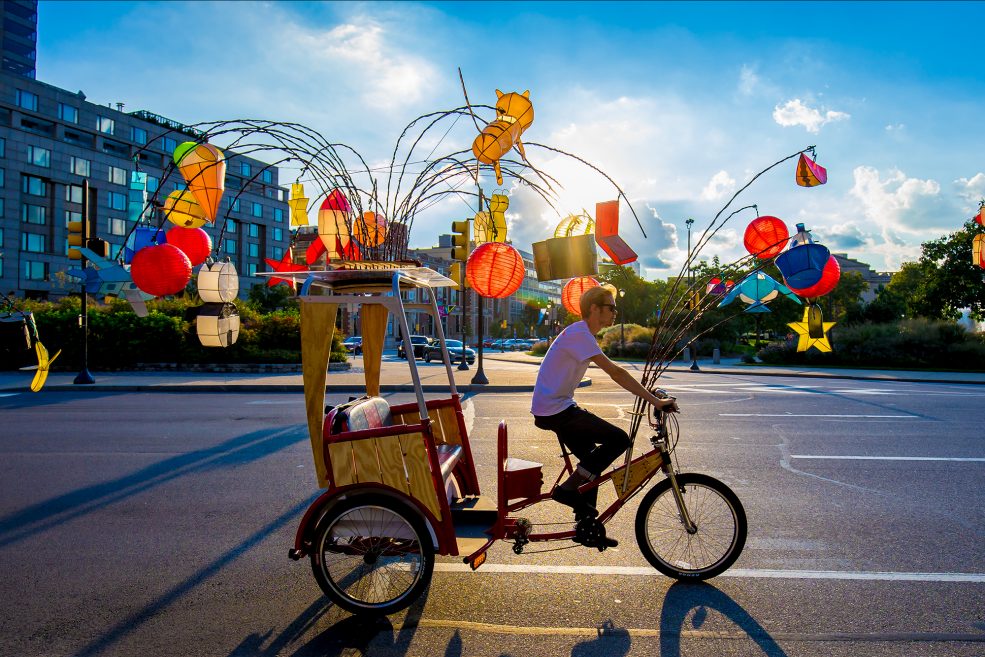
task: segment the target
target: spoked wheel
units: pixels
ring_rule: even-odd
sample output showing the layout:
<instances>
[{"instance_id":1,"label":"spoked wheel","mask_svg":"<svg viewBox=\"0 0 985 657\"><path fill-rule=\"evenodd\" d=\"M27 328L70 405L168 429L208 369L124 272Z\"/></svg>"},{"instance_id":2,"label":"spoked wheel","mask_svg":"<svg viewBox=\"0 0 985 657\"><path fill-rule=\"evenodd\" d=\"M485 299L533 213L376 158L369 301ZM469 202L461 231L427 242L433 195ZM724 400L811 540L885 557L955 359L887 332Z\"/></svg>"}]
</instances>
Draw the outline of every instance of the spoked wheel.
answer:
<instances>
[{"instance_id":1,"label":"spoked wheel","mask_svg":"<svg viewBox=\"0 0 985 657\"><path fill-rule=\"evenodd\" d=\"M732 565L740 555L746 539L747 525L744 509L736 495L722 482L703 474L688 473L675 476L687 511L695 527L693 534L688 532L678 507L669 479L665 479L648 492L641 502L636 518L636 537L640 550L649 563L662 573L673 578L703 580L719 575Z\"/></svg>"},{"instance_id":2,"label":"spoked wheel","mask_svg":"<svg viewBox=\"0 0 985 657\"><path fill-rule=\"evenodd\" d=\"M315 578L326 595L339 606L354 614L387 615L407 607L428 587L433 573L434 549L429 533L420 517L404 504L392 498L378 495L364 495L344 501L329 511L322 519L315 530L311 563Z\"/></svg>"}]
</instances>

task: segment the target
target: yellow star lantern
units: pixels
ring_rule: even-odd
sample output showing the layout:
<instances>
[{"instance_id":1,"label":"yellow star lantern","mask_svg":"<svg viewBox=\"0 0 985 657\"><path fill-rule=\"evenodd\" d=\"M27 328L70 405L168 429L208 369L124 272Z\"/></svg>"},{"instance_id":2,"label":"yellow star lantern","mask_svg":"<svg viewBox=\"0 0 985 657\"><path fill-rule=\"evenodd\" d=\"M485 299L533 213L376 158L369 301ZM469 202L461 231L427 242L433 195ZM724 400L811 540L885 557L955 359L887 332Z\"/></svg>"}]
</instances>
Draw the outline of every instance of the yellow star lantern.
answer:
<instances>
[{"instance_id":1,"label":"yellow star lantern","mask_svg":"<svg viewBox=\"0 0 985 657\"><path fill-rule=\"evenodd\" d=\"M307 207L309 199L305 197L304 187L302 183L293 183L291 187L291 194L288 202L290 209L292 226L302 226L310 224L307 212Z\"/></svg>"},{"instance_id":2,"label":"yellow star lantern","mask_svg":"<svg viewBox=\"0 0 985 657\"><path fill-rule=\"evenodd\" d=\"M824 353L831 352L832 348L828 338L827 333L837 322L820 322L821 329L820 333L820 337L812 337L809 316L811 311L810 307L805 307L802 321L789 323L788 324L798 335L798 339L797 352L804 352L813 347ZM814 334L816 335L817 331L815 326Z\"/></svg>"}]
</instances>

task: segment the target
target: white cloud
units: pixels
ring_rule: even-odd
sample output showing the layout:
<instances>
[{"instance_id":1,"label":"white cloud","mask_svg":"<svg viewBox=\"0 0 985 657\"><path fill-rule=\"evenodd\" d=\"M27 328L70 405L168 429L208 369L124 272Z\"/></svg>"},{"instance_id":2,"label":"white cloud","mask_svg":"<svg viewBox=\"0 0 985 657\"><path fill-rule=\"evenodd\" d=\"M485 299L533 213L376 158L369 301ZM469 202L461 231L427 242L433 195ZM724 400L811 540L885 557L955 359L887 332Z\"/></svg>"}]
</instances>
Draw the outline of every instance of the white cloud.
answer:
<instances>
[{"instance_id":1,"label":"white cloud","mask_svg":"<svg viewBox=\"0 0 985 657\"><path fill-rule=\"evenodd\" d=\"M724 198L724 197L735 189L735 181L724 169L715 174L701 192L701 198L705 200L712 201Z\"/></svg>"},{"instance_id":2,"label":"white cloud","mask_svg":"<svg viewBox=\"0 0 985 657\"><path fill-rule=\"evenodd\" d=\"M744 96L749 96L753 95L761 83L760 78L754 69L748 65L743 64L740 70L738 88L740 94Z\"/></svg>"},{"instance_id":3,"label":"white cloud","mask_svg":"<svg viewBox=\"0 0 985 657\"><path fill-rule=\"evenodd\" d=\"M896 124L889 124L885 126L885 130L889 133L899 133L905 130L906 126L902 123L898 123Z\"/></svg>"},{"instance_id":4,"label":"white cloud","mask_svg":"<svg viewBox=\"0 0 985 657\"><path fill-rule=\"evenodd\" d=\"M971 178L960 178L954 181L957 192L960 197L965 200L969 208L973 208L976 213L980 202L985 196L985 173L980 172Z\"/></svg>"},{"instance_id":5,"label":"white cloud","mask_svg":"<svg viewBox=\"0 0 985 657\"><path fill-rule=\"evenodd\" d=\"M776 123L784 127L799 126L805 127L808 132L818 133L822 127L828 123L850 119L850 115L844 112L829 110L823 112L815 108L810 107L798 98L796 98L774 107L773 118Z\"/></svg>"}]
</instances>

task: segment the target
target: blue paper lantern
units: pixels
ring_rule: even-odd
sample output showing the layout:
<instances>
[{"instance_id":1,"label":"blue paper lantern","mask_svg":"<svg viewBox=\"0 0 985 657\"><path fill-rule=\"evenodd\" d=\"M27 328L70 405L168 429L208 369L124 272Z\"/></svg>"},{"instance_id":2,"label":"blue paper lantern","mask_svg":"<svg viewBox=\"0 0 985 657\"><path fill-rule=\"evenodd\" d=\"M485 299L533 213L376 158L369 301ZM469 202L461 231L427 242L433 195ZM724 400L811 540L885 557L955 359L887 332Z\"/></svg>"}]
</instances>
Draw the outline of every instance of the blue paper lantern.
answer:
<instances>
[{"instance_id":1,"label":"blue paper lantern","mask_svg":"<svg viewBox=\"0 0 985 657\"><path fill-rule=\"evenodd\" d=\"M164 231L152 226L138 226L134 231L124 250L124 263L127 264L131 263L135 253L148 246L165 244L167 241Z\"/></svg>"}]
</instances>

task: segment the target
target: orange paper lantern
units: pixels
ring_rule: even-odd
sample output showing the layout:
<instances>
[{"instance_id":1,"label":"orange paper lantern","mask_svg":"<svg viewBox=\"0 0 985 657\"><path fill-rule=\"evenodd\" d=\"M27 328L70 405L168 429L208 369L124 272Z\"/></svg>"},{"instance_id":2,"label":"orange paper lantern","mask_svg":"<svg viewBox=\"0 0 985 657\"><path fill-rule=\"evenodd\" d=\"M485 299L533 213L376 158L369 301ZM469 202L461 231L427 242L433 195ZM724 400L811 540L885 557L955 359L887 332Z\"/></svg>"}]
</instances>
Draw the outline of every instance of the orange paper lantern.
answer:
<instances>
[{"instance_id":1,"label":"orange paper lantern","mask_svg":"<svg viewBox=\"0 0 985 657\"><path fill-rule=\"evenodd\" d=\"M470 285L479 295L489 298L505 298L514 293L521 285L526 274L522 256L513 246L499 242L491 242L479 245L470 255L466 264L466 277Z\"/></svg>"},{"instance_id":2,"label":"orange paper lantern","mask_svg":"<svg viewBox=\"0 0 985 657\"><path fill-rule=\"evenodd\" d=\"M204 143L185 142L175 149L174 159L192 194L210 223L215 221L221 199L224 192L226 168L226 160L221 150L210 144Z\"/></svg>"},{"instance_id":3,"label":"orange paper lantern","mask_svg":"<svg viewBox=\"0 0 985 657\"><path fill-rule=\"evenodd\" d=\"M190 280L192 275L192 265L187 256L178 248L170 244L163 244L143 248L134 255L130 271L133 282L143 292L156 296L162 296L181 292Z\"/></svg>"},{"instance_id":4,"label":"orange paper lantern","mask_svg":"<svg viewBox=\"0 0 985 657\"><path fill-rule=\"evenodd\" d=\"M386 236L387 228L387 222L385 217L380 214L369 211L364 213L361 219L355 219L353 227L353 236L359 243L365 247L376 247L383 243Z\"/></svg>"},{"instance_id":5,"label":"orange paper lantern","mask_svg":"<svg viewBox=\"0 0 985 657\"><path fill-rule=\"evenodd\" d=\"M579 304L581 296L589 289L595 287L599 287L600 283L592 277L585 276L571 279L564 285L561 296L564 307L571 313L577 316L581 317L581 312Z\"/></svg>"},{"instance_id":6,"label":"orange paper lantern","mask_svg":"<svg viewBox=\"0 0 985 657\"><path fill-rule=\"evenodd\" d=\"M747 251L760 259L770 259L782 252L786 246L789 238L789 232L784 222L776 217L767 215L756 218L746 228L744 238L744 244Z\"/></svg>"}]
</instances>

